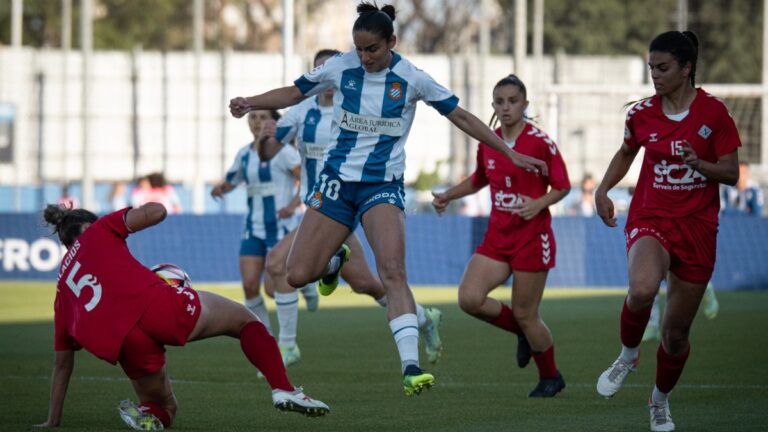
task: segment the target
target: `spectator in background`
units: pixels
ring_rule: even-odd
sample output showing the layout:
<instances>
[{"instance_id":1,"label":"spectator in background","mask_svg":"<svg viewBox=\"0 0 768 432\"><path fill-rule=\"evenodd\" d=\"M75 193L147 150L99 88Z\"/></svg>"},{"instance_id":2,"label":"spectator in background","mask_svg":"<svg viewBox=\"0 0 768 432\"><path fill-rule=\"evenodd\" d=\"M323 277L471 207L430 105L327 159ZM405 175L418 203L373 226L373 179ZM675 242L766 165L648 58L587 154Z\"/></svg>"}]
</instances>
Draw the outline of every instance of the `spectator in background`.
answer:
<instances>
[{"instance_id":1,"label":"spectator in background","mask_svg":"<svg viewBox=\"0 0 768 432\"><path fill-rule=\"evenodd\" d=\"M721 195L721 210L724 215L745 215L761 217L763 215L764 199L762 191L758 183L750 178L749 164L743 161L739 163L739 179L736 186L731 186L721 185L720 193Z\"/></svg>"},{"instance_id":2,"label":"spectator in background","mask_svg":"<svg viewBox=\"0 0 768 432\"><path fill-rule=\"evenodd\" d=\"M128 206L128 201L126 198L126 192L125 183L121 181L116 181L112 183L112 185L108 197L109 204L112 211L116 211L120 209L124 208Z\"/></svg>"},{"instance_id":3,"label":"spectator in background","mask_svg":"<svg viewBox=\"0 0 768 432\"><path fill-rule=\"evenodd\" d=\"M148 176L143 176L136 179L136 184L131 193L130 203L134 207L138 207L150 201L148 200L150 189L151 189L149 181Z\"/></svg>"},{"instance_id":4,"label":"spectator in background","mask_svg":"<svg viewBox=\"0 0 768 432\"><path fill-rule=\"evenodd\" d=\"M180 200L173 186L168 183L163 173L158 172L147 175L150 187L148 195L148 201L153 202L158 202L164 205L169 214L177 214L181 213L182 209Z\"/></svg>"},{"instance_id":5,"label":"spectator in background","mask_svg":"<svg viewBox=\"0 0 768 432\"><path fill-rule=\"evenodd\" d=\"M589 217L593 216L595 214L594 191L596 183L591 173L585 173L581 181L579 202L574 207L574 214Z\"/></svg>"},{"instance_id":6,"label":"spectator in background","mask_svg":"<svg viewBox=\"0 0 768 432\"><path fill-rule=\"evenodd\" d=\"M70 209L79 208L79 203L77 198L70 193L69 184L62 185L62 192L60 197L58 198L57 203L60 206Z\"/></svg>"}]
</instances>

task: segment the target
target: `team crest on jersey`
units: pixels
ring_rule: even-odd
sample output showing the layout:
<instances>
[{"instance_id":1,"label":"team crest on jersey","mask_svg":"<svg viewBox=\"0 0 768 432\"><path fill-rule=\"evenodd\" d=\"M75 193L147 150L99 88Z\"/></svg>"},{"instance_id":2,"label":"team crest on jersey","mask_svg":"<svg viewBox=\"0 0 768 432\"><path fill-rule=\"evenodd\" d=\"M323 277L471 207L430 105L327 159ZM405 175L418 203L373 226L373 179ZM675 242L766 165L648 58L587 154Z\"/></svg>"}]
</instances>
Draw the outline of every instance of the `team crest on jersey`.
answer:
<instances>
[{"instance_id":1,"label":"team crest on jersey","mask_svg":"<svg viewBox=\"0 0 768 432\"><path fill-rule=\"evenodd\" d=\"M314 192L312 196L309 201L309 203L310 207L316 210L320 208L322 205L323 200L322 198L322 194L319 192Z\"/></svg>"},{"instance_id":2,"label":"team crest on jersey","mask_svg":"<svg viewBox=\"0 0 768 432\"><path fill-rule=\"evenodd\" d=\"M345 89L350 90L356 91L357 89L357 81L353 79L351 79L347 81L347 82L344 86Z\"/></svg>"},{"instance_id":3,"label":"team crest on jersey","mask_svg":"<svg viewBox=\"0 0 768 432\"><path fill-rule=\"evenodd\" d=\"M705 139L708 139L712 132L712 130L706 125L702 125L698 132L698 135Z\"/></svg>"},{"instance_id":4,"label":"team crest on jersey","mask_svg":"<svg viewBox=\"0 0 768 432\"><path fill-rule=\"evenodd\" d=\"M403 93L401 85L399 82L393 82L388 92L388 97L392 100L396 101L400 99L403 95Z\"/></svg>"}]
</instances>

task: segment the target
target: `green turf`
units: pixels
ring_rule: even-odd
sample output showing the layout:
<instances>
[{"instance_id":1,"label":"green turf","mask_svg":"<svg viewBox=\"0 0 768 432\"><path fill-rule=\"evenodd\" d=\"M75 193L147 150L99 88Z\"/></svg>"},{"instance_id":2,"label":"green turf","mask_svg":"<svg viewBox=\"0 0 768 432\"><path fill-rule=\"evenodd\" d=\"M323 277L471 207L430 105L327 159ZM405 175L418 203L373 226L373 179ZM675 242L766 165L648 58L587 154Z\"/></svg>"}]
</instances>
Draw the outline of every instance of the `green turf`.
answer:
<instances>
[{"instance_id":1,"label":"green turf","mask_svg":"<svg viewBox=\"0 0 768 432\"><path fill-rule=\"evenodd\" d=\"M303 360L288 372L294 383L304 385L307 393L328 403L333 410L326 418L310 419L273 410L267 384L259 380L234 339L218 338L191 344L183 348L169 348L169 370L180 407L174 427L178 430L275 431L499 431L503 430L568 431L648 431L648 415L644 405L653 382L656 344L644 344L639 372L630 376L626 387L610 401L599 397L594 390L595 379L618 353L618 318L621 296L545 299L542 314L555 336L558 364L569 386L552 400L532 400L525 397L537 381L534 364L522 371L515 366L516 338L467 316L453 304L442 304L445 320L441 333L446 347L440 364L428 368L436 377L438 386L421 396L409 398L402 394L396 350L382 309L366 307L322 308L316 313L300 312L299 342ZM693 350L684 374L670 401L673 417L680 431L765 431L768 424L768 352L766 348L768 292L720 293L721 314L712 322L699 315L692 334ZM31 425L45 420L52 358L52 324L49 320L29 321L29 317L50 317L51 284L0 284L0 430L29 430ZM82 351L76 355L76 365L65 407L62 429L84 431L126 430L115 409L121 399L132 397L131 385L118 369Z\"/></svg>"}]
</instances>

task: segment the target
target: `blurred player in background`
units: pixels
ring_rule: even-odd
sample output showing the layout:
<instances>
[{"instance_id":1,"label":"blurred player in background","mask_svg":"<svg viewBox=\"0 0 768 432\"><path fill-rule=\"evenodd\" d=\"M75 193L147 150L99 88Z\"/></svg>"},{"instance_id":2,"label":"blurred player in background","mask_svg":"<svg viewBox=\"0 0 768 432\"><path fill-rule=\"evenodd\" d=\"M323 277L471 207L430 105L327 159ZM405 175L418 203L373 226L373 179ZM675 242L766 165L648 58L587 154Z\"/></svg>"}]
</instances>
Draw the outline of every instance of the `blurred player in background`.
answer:
<instances>
[{"instance_id":1,"label":"blurred player in background","mask_svg":"<svg viewBox=\"0 0 768 432\"><path fill-rule=\"evenodd\" d=\"M433 205L438 214L443 213L450 202L476 193L489 184L493 205L485 237L468 264L459 287L459 305L465 312L500 328L518 335L518 367L525 367L533 355L539 371L539 384L529 393L529 397L553 397L565 387L565 382L556 365L553 339L550 331L539 315L539 308L549 270L555 266L556 244L551 225L550 206L563 199L571 188L565 164L555 143L542 131L526 120L525 111L528 105L526 86L517 76L509 75L498 82L493 91L493 127L498 119L502 125L495 132L507 145L521 153L547 162L549 177L542 177L516 166L500 152L483 144L478 146L476 170L473 175L442 193L434 193ZM513 275L512 296L512 308L488 296L490 292L507 281Z\"/></svg>"},{"instance_id":2,"label":"blurred player in background","mask_svg":"<svg viewBox=\"0 0 768 432\"><path fill-rule=\"evenodd\" d=\"M39 426L52 427L60 425L65 397L74 365L74 351L84 348L99 358L114 364L119 363L131 381L139 401L138 406L127 400L119 405L120 416L132 428L140 430L160 430L170 426L177 410L177 404L165 366L165 345L183 346L188 342L215 336L225 335L240 339L241 348L250 362L264 374L272 390L273 405L280 410L295 411L311 416L323 415L329 411L327 405L304 395L301 388L294 388L286 375L277 345L260 321L241 305L212 293L170 285L135 259L127 248L126 239L130 234L158 224L166 217L167 211L161 203L149 203L139 208L126 208L99 218L88 210L63 208L57 205L49 205L44 212L45 221L53 227L61 242L68 250L60 266L54 310L54 339L55 359L47 421Z\"/></svg>"},{"instance_id":3,"label":"blurred player in background","mask_svg":"<svg viewBox=\"0 0 768 432\"><path fill-rule=\"evenodd\" d=\"M597 213L609 227L617 226L613 204L607 194L626 174L641 147L645 148L641 170L631 204L625 229L629 272L629 292L624 303L620 320L621 353L611 366L600 375L596 389L601 396L610 397L620 390L629 373L635 371L638 364L640 344L661 281L667 279L667 304L662 322L662 340L658 348L655 385L649 398L651 431L671 431L676 429L669 410L668 396L680 377L690 352L689 332L715 265L719 202L719 183L736 184L738 177L738 149L741 145L737 129L724 104L703 90L694 88L699 39L691 32L670 31L659 35L650 43L648 64L657 95L637 102L628 112L623 143L611 162L596 193Z\"/></svg>"},{"instance_id":4,"label":"blurred player in background","mask_svg":"<svg viewBox=\"0 0 768 432\"><path fill-rule=\"evenodd\" d=\"M400 355L404 390L407 395L417 394L433 385L434 377L419 368L418 340L419 336L415 302L406 278L405 259L404 195L403 178L405 162L404 146L414 117L416 102L422 99L468 134L493 146L524 168L545 171L547 167L542 162L510 150L475 116L458 107L458 98L393 50L396 43L393 27L395 8L389 4L380 9L374 4L364 2L357 7L358 15L352 32L355 49L329 59L321 66L301 77L292 85L247 98L239 97L230 100L230 111L236 118L256 109L276 109L294 105L331 87L335 88L332 133L324 167L307 203L309 208L301 223L288 257L287 278L291 286L300 287L319 278L331 290L337 284L340 267L349 257L349 249L343 244L360 219L375 256L378 273L387 294L389 325Z\"/></svg>"},{"instance_id":5,"label":"blurred player in background","mask_svg":"<svg viewBox=\"0 0 768 432\"><path fill-rule=\"evenodd\" d=\"M300 156L293 146L280 144L275 138L275 122L280 117L276 110L255 110L248 114L248 125L254 140L239 150L232 165L226 173L224 181L214 186L211 192L211 197L218 198L231 191L240 184L244 182L247 192L248 212L245 219L245 225L239 251L239 266L245 297L245 304L264 324L271 333L269 317L260 288L267 253L292 226L293 216L300 202L295 186L300 174ZM267 277L265 284L272 283Z\"/></svg>"},{"instance_id":6,"label":"blurred player in background","mask_svg":"<svg viewBox=\"0 0 768 432\"><path fill-rule=\"evenodd\" d=\"M324 153L330 142L334 91L333 87L289 109L277 124L277 138L287 145L295 138L298 150L302 160L301 177L301 198L306 199L316 184L323 166ZM274 285L277 314L280 327L279 344L286 367L300 361L300 351L296 342L298 319L298 292L286 281L286 262L296 231L289 232L268 254L266 264L268 274ZM386 292L380 280L371 273L359 239L353 232L345 241L351 252L349 262L342 267L341 275L356 293L369 295L383 307L387 306ZM416 307L419 329L425 340L425 349L429 362L438 362L443 346L439 336L439 326L443 315L437 308L425 308L417 303ZM316 282L302 288L310 312L316 310L318 302ZM320 50L315 56L314 66L318 67L331 57L341 53L336 50ZM325 284L320 293L330 295Z\"/></svg>"}]
</instances>

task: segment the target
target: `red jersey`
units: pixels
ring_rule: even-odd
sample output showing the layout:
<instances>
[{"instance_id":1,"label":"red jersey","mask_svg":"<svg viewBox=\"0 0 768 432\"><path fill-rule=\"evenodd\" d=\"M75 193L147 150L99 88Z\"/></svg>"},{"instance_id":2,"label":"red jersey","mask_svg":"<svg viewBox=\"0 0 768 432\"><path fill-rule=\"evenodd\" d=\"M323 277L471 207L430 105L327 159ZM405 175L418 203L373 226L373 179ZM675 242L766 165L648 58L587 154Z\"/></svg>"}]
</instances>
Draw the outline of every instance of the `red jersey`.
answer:
<instances>
[{"instance_id":1,"label":"red jersey","mask_svg":"<svg viewBox=\"0 0 768 432\"><path fill-rule=\"evenodd\" d=\"M130 232L124 220L127 208L99 218L82 233L69 249L60 266L54 309L55 336L54 343L55 351L84 348L98 357L115 365L125 336L136 324L160 290L156 288L165 286L165 282L135 259L130 252L125 241Z\"/></svg>"},{"instance_id":2,"label":"red jersey","mask_svg":"<svg viewBox=\"0 0 768 432\"><path fill-rule=\"evenodd\" d=\"M536 199L546 194L549 187L562 190L571 188L565 164L554 142L542 131L531 124L526 123L518 138L509 147L518 152L541 160L547 163L549 173L547 177L534 174L516 166L502 153L486 145L478 145L476 169L472 177L472 186L483 187L489 184L493 203L484 243L500 251L509 250L512 243L524 244L551 225L551 215L548 208L543 209L537 216L528 221L513 213L513 206L522 203L521 195ZM494 132L503 139L500 128Z\"/></svg>"},{"instance_id":3,"label":"red jersey","mask_svg":"<svg viewBox=\"0 0 768 432\"><path fill-rule=\"evenodd\" d=\"M735 124L724 104L719 100L701 89L696 89L697 93L686 117L681 121L673 121L663 112L661 98L657 95L639 102L629 110L626 121L624 143L632 149L645 148L641 170L629 210L628 225L635 219L647 217L674 218L693 217L703 222L717 225L719 208L719 184L684 164L680 155L683 141L687 141L701 160L716 163L718 158L736 150L741 144Z\"/></svg>"}]
</instances>

